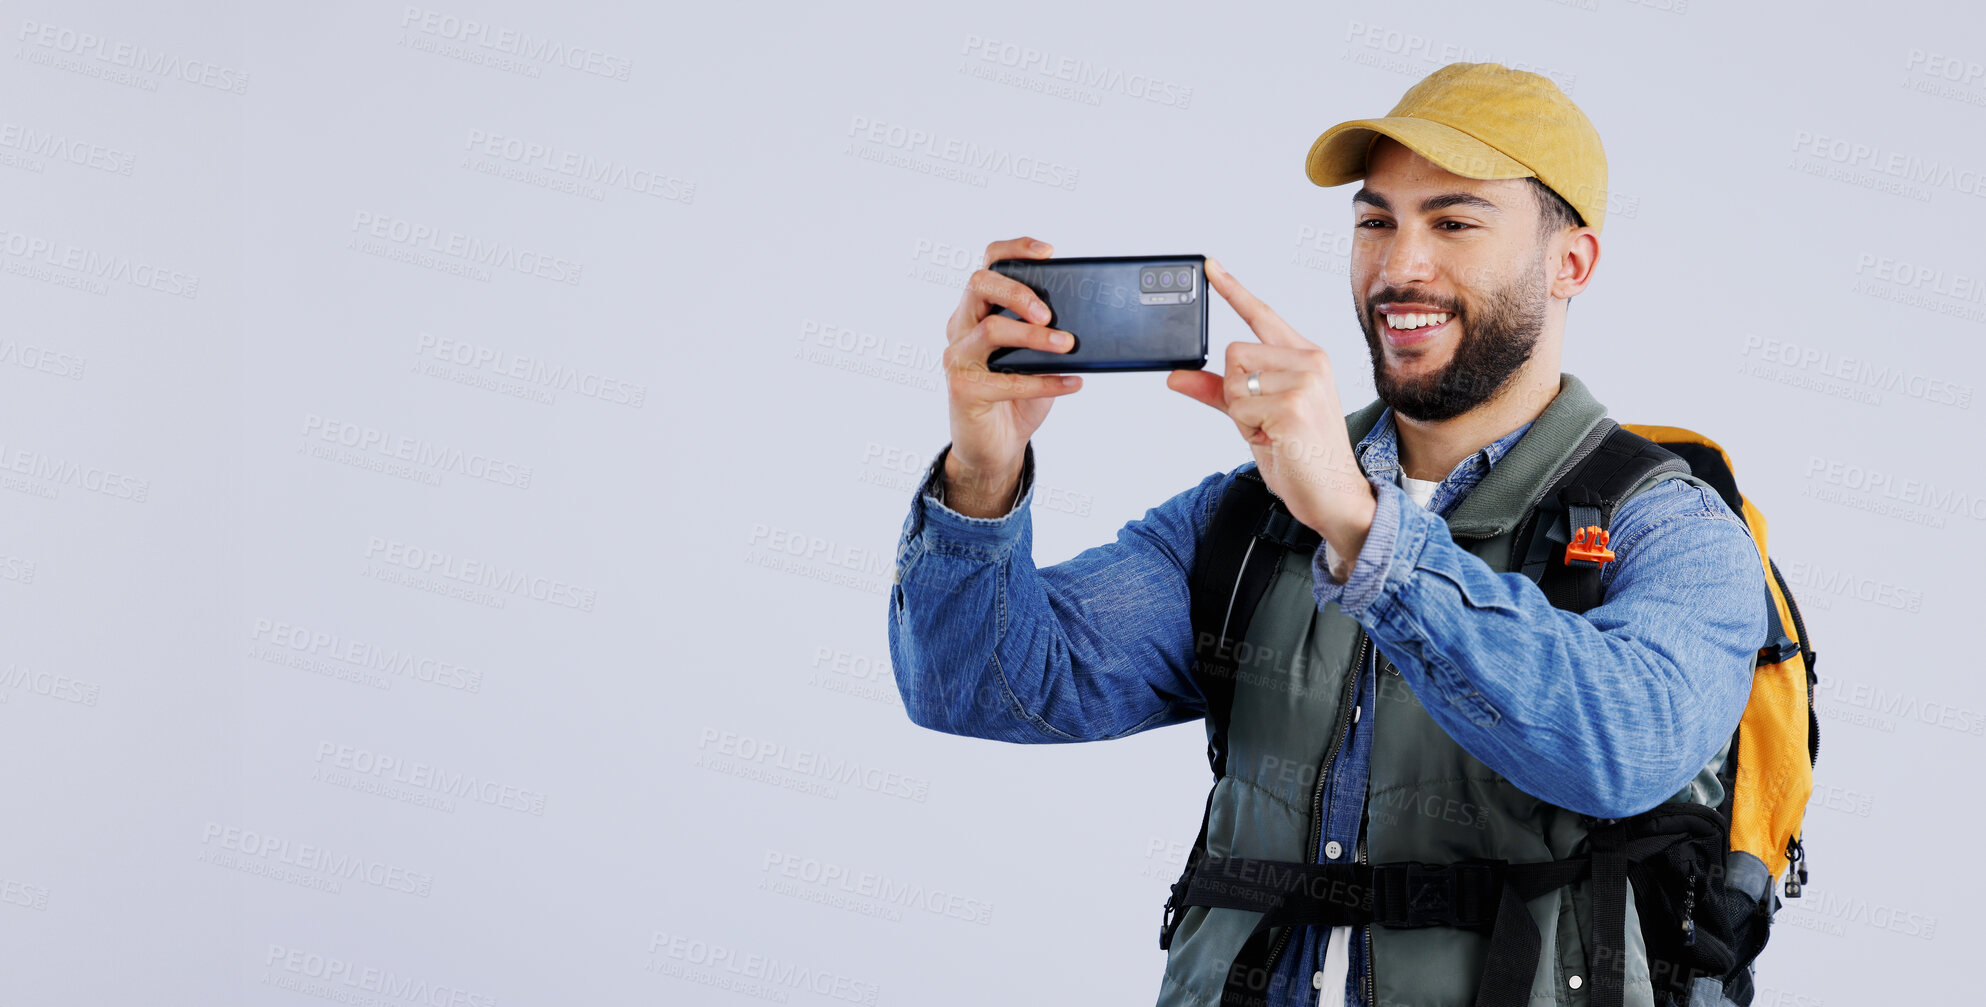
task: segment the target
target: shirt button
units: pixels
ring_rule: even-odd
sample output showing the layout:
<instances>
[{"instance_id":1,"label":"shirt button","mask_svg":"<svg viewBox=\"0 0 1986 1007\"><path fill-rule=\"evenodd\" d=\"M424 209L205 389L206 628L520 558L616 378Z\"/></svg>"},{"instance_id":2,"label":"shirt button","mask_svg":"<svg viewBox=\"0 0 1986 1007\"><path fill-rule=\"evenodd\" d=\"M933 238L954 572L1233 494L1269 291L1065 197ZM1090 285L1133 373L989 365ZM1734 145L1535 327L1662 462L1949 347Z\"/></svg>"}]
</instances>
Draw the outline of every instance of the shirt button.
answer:
<instances>
[{"instance_id":1,"label":"shirt button","mask_svg":"<svg viewBox=\"0 0 1986 1007\"><path fill-rule=\"evenodd\" d=\"M1572 975L1567 980L1569 988L1576 990L1582 986L1583 979L1578 975Z\"/></svg>"},{"instance_id":2,"label":"shirt button","mask_svg":"<svg viewBox=\"0 0 1986 1007\"><path fill-rule=\"evenodd\" d=\"M1342 845L1334 840L1326 844L1324 851L1328 859L1336 859L1340 857L1343 851Z\"/></svg>"},{"instance_id":3,"label":"shirt button","mask_svg":"<svg viewBox=\"0 0 1986 1007\"><path fill-rule=\"evenodd\" d=\"M1312 981L1313 983L1313 989L1322 990L1325 982L1325 975L1322 970L1314 972Z\"/></svg>"}]
</instances>

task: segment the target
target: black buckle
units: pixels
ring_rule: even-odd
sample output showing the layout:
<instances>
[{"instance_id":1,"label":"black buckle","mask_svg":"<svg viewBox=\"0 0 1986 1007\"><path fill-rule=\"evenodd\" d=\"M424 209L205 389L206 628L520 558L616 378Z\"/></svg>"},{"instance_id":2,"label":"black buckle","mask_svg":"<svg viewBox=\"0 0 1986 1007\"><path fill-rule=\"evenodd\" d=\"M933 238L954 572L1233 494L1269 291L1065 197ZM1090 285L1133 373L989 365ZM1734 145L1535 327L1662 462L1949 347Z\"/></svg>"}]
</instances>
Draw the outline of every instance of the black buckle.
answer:
<instances>
[{"instance_id":1,"label":"black buckle","mask_svg":"<svg viewBox=\"0 0 1986 1007\"><path fill-rule=\"evenodd\" d=\"M1264 513L1256 533L1257 537L1269 540L1292 550L1314 552L1321 542L1318 533L1304 525L1281 506L1275 506Z\"/></svg>"},{"instance_id":2,"label":"black buckle","mask_svg":"<svg viewBox=\"0 0 1986 1007\"><path fill-rule=\"evenodd\" d=\"M1373 885L1376 893L1374 923L1395 928L1418 928L1444 926L1478 929L1493 925L1501 882L1501 861L1464 861L1440 865L1413 862L1373 865Z\"/></svg>"},{"instance_id":3,"label":"black buckle","mask_svg":"<svg viewBox=\"0 0 1986 1007\"><path fill-rule=\"evenodd\" d=\"M1760 649L1760 664L1779 664L1801 652L1800 644L1788 637L1782 635Z\"/></svg>"},{"instance_id":4,"label":"black buckle","mask_svg":"<svg viewBox=\"0 0 1986 1007\"><path fill-rule=\"evenodd\" d=\"M1159 940L1160 950L1169 950L1172 939L1183 913L1175 915L1176 910L1183 910L1177 900L1181 898L1189 882L1192 872L1189 870L1173 883L1163 909Z\"/></svg>"}]
</instances>

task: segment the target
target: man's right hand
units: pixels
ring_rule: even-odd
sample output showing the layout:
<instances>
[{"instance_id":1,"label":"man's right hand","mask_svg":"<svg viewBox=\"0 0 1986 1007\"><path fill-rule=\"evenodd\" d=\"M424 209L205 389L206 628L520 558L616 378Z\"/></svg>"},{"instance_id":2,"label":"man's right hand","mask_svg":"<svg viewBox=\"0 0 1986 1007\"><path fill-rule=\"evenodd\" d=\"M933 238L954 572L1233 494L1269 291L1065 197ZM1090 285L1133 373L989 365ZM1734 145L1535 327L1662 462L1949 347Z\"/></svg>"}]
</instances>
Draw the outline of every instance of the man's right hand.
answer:
<instances>
[{"instance_id":1,"label":"man's right hand","mask_svg":"<svg viewBox=\"0 0 1986 1007\"><path fill-rule=\"evenodd\" d=\"M1051 311L1025 284L984 267L972 274L958 307L945 328L949 345L942 356L948 383L952 443L945 462L945 504L969 517L1000 517L1009 513L1031 436L1044 421L1055 398L1081 389L1079 376L998 373L988 370L987 359L995 348L1011 346L1065 353L1074 343L1069 333L1046 326ZM1003 259L1051 257L1052 245L1023 237L988 245L982 267ZM999 306L1011 310L1019 319L992 314Z\"/></svg>"}]
</instances>

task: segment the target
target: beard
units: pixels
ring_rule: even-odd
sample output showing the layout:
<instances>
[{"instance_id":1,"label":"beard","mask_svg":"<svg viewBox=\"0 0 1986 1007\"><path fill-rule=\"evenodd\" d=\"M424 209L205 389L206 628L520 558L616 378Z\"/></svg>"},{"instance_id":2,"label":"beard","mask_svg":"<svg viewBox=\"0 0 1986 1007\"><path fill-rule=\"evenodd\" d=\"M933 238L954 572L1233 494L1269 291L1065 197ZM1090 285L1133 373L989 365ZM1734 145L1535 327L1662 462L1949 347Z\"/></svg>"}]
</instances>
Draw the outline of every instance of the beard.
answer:
<instances>
[{"instance_id":1,"label":"beard","mask_svg":"<svg viewBox=\"0 0 1986 1007\"><path fill-rule=\"evenodd\" d=\"M1379 398L1399 414L1421 422L1438 422L1466 413L1494 397L1531 356L1543 328L1549 296L1539 275L1544 250L1542 242L1534 262L1510 282L1493 289L1480 307L1457 306L1410 289L1389 288L1357 308L1372 362L1374 385ZM1449 363L1435 372L1407 379L1389 373L1379 331L1378 303L1405 302L1437 305L1451 314L1461 333Z\"/></svg>"}]
</instances>

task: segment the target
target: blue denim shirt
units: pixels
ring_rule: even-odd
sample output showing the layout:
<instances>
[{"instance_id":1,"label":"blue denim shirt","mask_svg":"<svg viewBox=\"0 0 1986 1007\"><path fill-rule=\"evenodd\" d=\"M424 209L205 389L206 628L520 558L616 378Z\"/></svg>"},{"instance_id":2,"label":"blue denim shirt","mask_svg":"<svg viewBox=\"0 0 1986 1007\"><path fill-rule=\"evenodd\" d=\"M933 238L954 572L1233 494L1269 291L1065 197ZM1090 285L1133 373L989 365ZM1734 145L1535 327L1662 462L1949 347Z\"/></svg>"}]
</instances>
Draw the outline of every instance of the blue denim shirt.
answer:
<instances>
[{"instance_id":1,"label":"blue denim shirt","mask_svg":"<svg viewBox=\"0 0 1986 1007\"><path fill-rule=\"evenodd\" d=\"M1463 748L1534 797L1586 814L1624 818L1677 795L1722 746L1742 715L1766 626L1763 564L1748 529L1716 494L1683 480L1668 480L1621 505L1609 528L1615 560L1602 567L1603 603L1581 615L1552 607L1536 584L1516 572L1499 573L1451 539L1444 518L1522 434L1523 427L1457 463L1424 511L1400 490L1396 433L1389 408L1355 449L1378 498L1374 522L1345 585L1331 581L1321 545L1313 562L1316 598L1358 621L1437 723ZM1200 540L1224 489L1249 464L1207 477L1119 529L1115 540L1043 569L1032 563L1033 455L1031 444L1024 459L1021 503L1004 518L972 518L948 509L928 495L945 459L941 450L903 525L890 604L889 645L898 689L913 724L948 733L1024 744L1105 740L1203 717L1205 701L1194 680L1188 580ZM1326 770L1334 781L1357 779L1357 800L1364 805L1362 753Z\"/></svg>"}]
</instances>

